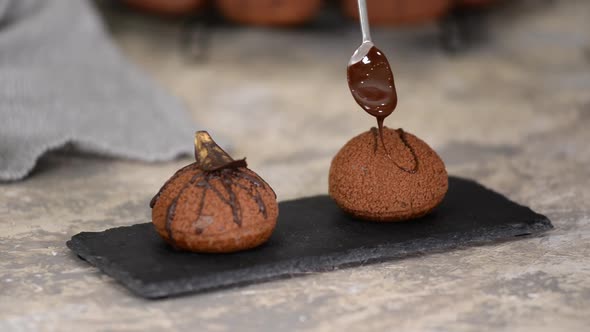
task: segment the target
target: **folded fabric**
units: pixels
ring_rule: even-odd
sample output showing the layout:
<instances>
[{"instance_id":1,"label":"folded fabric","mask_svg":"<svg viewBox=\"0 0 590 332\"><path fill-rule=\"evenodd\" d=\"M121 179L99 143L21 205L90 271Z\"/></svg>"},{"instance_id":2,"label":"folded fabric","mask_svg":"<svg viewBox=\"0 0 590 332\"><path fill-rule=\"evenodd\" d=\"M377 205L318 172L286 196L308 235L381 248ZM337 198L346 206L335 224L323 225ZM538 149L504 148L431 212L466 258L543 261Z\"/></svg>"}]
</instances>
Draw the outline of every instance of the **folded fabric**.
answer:
<instances>
[{"instance_id":1,"label":"folded fabric","mask_svg":"<svg viewBox=\"0 0 590 332\"><path fill-rule=\"evenodd\" d=\"M167 160L192 151L191 142L195 127L182 104L160 88L125 59L111 42L93 8L88 2L80 0L0 0L0 180L17 180L27 176L44 153L67 145L81 151L110 156L149 161Z\"/></svg>"}]
</instances>

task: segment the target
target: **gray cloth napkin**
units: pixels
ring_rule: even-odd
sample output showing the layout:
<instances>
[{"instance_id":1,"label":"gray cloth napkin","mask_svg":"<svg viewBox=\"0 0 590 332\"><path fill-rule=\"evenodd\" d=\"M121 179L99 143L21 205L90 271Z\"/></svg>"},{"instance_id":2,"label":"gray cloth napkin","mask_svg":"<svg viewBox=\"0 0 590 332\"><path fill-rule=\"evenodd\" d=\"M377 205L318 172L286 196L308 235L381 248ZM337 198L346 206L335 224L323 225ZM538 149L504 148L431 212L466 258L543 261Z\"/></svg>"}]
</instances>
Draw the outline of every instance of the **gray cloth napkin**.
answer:
<instances>
[{"instance_id":1,"label":"gray cloth napkin","mask_svg":"<svg viewBox=\"0 0 590 332\"><path fill-rule=\"evenodd\" d=\"M0 180L17 180L27 176L44 153L67 145L81 151L110 156L149 161L167 160L192 151L192 143L195 127L181 103L163 91L126 60L112 44L92 6L84 0L0 0Z\"/></svg>"}]
</instances>

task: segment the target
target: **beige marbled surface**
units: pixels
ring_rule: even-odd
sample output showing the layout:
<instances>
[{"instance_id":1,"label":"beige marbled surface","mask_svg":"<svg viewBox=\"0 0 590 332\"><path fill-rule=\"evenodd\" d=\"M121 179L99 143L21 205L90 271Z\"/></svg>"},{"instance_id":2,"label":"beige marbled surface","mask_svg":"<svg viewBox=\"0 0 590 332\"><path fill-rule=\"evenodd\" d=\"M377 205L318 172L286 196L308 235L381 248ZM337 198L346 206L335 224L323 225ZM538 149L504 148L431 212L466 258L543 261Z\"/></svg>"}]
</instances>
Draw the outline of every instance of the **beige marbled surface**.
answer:
<instances>
[{"instance_id":1,"label":"beige marbled surface","mask_svg":"<svg viewBox=\"0 0 590 332\"><path fill-rule=\"evenodd\" d=\"M551 2L531 0L499 10L491 19L489 41L452 57L438 49L435 28L395 31L376 30L374 37L393 63L400 97L399 108L386 124L403 127L427 141L441 153L451 174L472 178L550 217L556 228L544 236L490 246L472 248L205 294L153 302L131 296L124 288L74 256L64 245L73 234L148 221L148 200L167 177L190 159L153 165L91 157L55 154L45 159L32 177L24 182L0 185L0 331L130 330L145 331L177 330L246 331L307 330L312 331L373 330L479 331L486 330L582 331L590 327L590 146L590 2L583 0ZM332 154L350 137L372 126L374 121L357 110L346 88L343 66L359 39L355 27L328 32L218 29L215 33L207 65L190 63L177 52L176 42L179 26L110 14L111 29L126 53L175 94L185 99L199 126L233 144L234 156L248 156L249 164L276 188L280 200L327 192L327 172Z\"/></svg>"}]
</instances>

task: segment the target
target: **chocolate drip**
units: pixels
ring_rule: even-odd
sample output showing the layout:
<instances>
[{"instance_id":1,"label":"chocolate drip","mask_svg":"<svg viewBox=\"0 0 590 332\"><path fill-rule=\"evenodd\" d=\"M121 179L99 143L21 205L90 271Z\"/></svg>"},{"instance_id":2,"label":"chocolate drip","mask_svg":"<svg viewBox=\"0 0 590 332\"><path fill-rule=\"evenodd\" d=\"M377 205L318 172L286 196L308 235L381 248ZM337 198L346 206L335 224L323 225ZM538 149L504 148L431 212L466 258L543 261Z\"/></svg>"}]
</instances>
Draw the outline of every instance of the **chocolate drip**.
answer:
<instances>
[{"instance_id":1,"label":"chocolate drip","mask_svg":"<svg viewBox=\"0 0 590 332\"><path fill-rule=\"evenodd\" d=\"M394 81L394 77L387 59L383 53L376 47L372 46L364 56L357 62L348 65L347 77L350 90L356 102L368 113L377 119L379 131L383 145L384 145L382 128L384 119L394 111L398 103L398 99Z\"/></svg>"},{"instance_id":2,"label":"chocolate drip","mask_svg":"<svg viewBox=\"0 0 590 332\"><path fill-rule=\"evenodd\" d=\"M196 182L196 180L205 175L203 173L198 173L192 177L189 182L186 183L179 192L177 196L173 200L168 208L166 218L166 230L171 241L173 241L172 231L171 226L174 218L178 200L187 189Z\"/></svg>"},{"instance_id":3,"label":"chocolate drip","mask_svg":"<svg viewBox=\"0 0 590 332\"><path fill-rule=\"evenodd\" d=\"M228 203L231 207L234 221L237 225L242 226L242 211L240 206L240 202L237 200L236 195L232 188L232 180L226 177L222 177L222 183L226 190L228 194L229 198Z\"/></svg>"},{"instance_id":4,"label":"chocolate drip","mask_svg":"<svg viewBox=\"0 0 590 332\"><path fill-rule=\"evenodd\" d=\"M255 187L254 191L251 187L247 187L242 185L238 183L235 183L236 186L244 190L248 191L250 195L255 201L258 204L259 212L262 213L265 219L267 218L267 212L266 207L263 201L259 191Z\"/></svg>"},{"instance_id":5,"label":"chocolate drip","mask_svg":"<svg viewBox=\"0 0 590 332\"><path fill-rule=\"evenodd\" d=\"M221 192L216 188L210 185L209 184L209 189L213 191L217 195L220 200L231 207L232 212L233 220L237 225L241 226L242 222L241 217L241 211L239 203L236 198L235 193L231 187L232 183L227 184L227 180L222 173L220 178L222 186L225 188L229 198L225 198Z\"/></svg>"},{"instance_id":6,"label":"chocolate drip","mask_svg":"<svg viewBox=\"0 0 590 332\"><path fill-rule=\"evenodd\" d=\"M418 172L419 164L419 160L414 148L411 145L408 140L408 136L402 128L398 128L400 129L395 130L398 134L399 137L406 149L408 149L412 155L413 161L414 166L410 169L404 167L397 163L389 153L385 150L387 156L394 164L398 168L403 171L407 173L414 174ZM374 126L371 131L377 136L377 132L376 134ZM376 142L374 151L377 152L377 144ZM385 147L382 135L380 135L383 143L384 149ZM376 136L375 138L377 141L378 139Z\"/></svg>"},{"instance_id":7,"label":"chocolate drip","mask_svg":"<svg viewBox=\"0 0 590 332\"><path fill-rule=\"evenodd\" d=\"M238 226L242 226L242 210L235 189L236 187L245 191L250 198L258 205L258 211L267 219L267 209L262 198L259 188L268 188L272 190L262 179L247 173L246 169L242 168L226 168L216 171L199 173L192 177L182 188L172 202L167 212L166 221L166 229L171 243L175 242L172 232L172 224L174 219L178 201L184 192L191 186L202 187L203 189L197 212L197 221L201 217L204 206L207 193L209 191L216 195L221 201L231 207L233 220ZM212 185L211 180L219 180L225 190L227 197L218 189ZM239 179L247 180L249 186L238 182ZM202 233L203 229L197 229L197 233Z\"/></svg>"},{"instance_id":8,"label":"chocolate drip","mask_svg":"<svg viewBox=\"0 0 590 332\"><path fill-rule=\"evenodd\" d=\"M407 135L403 129L399 127L399 129L395 131L399 133L398 134L401 140L407 149L411 152L413 159L414 163L414 167L411 169L407 169L401 166L394 161L392 160L397 167L403 171L413 174L417 173L419 166L419 160L414 148L409 144ZM391 158L389 154L387 155Z\"/></svg>"},{"instance_id":9,"label":"chocolate drip","mask_svg":"<svg viewBox=\"0 0 590 332\"><path fill-rule=\"evenodd\" d=\"M383 125L385 117L377 117L378 129L379 135L384 149L387 155L389 156L389 153L385 144L383 133Z\"/></svg>"},{"instance_id":10,"label":"chocolate drip","mask_svg":"<svg viewBox=\"0 0 590 332\"><path fill-rule=\"evenodd\" d=\"M198 208L197 216L197 221L200 219L204 205L206 197L207 192L206 189L204 189L202 195ZM204 228L196 228L196 230L195 230L197 234L201 234L204 230Z\"/></svg>"},{"instance_id":11,"label":"chocolate drip","mask_svg":"<svg viewBox=\"0 0 590 332\"><path fill-rule=\"evenodd\" d=\"M263 179L259 177L255 177L245 172L240 172L242 173L237 173L236 176L243 178L247 180L254 185L258 187L266 186L269 190L270 189L276 199L276 194L270 185Z\"/></svg>"}]
</instances>

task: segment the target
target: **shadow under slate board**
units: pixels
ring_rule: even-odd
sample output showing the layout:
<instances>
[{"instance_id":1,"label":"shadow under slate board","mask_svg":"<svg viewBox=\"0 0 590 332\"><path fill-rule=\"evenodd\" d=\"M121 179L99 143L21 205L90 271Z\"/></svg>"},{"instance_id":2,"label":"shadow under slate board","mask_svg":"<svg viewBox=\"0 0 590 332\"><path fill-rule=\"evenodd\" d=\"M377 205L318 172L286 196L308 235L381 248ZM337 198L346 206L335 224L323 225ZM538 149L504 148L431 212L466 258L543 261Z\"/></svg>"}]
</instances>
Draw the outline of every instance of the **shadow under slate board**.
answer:
<instances>
[{"instance_id":1,"label":"shadow under slate board","mask_svg":"<svg viewBox=\"0 0 590 332\"><path fill-rule=\"evenodd\" d=\"M541 233L552 228L550 221L545 217L500 195L472 181L450 176L449 190L442 204L428 216L413 221L394 223L376 223L359 221L343 213L328 196L318 196L282 202L277 227L269 242L259 248L234 254L198 254L174 251L158 235L150 222L93 233L85 232L75 235L67 244L77 255L117 280L137 295L147 298L160 298L255 283L313 272L318 272L402 258L414 255L472 245L515 239L521 236Z\"/></svg>"}]
</instances>

